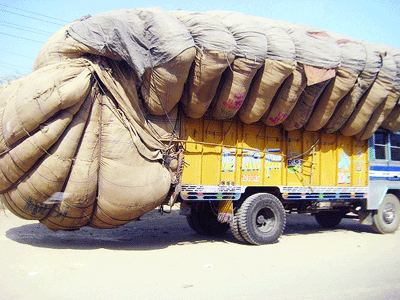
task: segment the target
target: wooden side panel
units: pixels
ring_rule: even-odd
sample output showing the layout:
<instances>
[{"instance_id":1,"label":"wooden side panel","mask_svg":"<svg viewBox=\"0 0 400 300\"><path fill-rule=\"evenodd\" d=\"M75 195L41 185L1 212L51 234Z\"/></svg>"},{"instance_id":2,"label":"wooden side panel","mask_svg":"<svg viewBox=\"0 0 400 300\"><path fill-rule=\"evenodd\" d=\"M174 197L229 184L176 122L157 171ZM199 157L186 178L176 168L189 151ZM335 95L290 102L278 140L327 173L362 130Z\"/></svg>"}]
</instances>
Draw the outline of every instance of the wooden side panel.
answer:
<instances>
[{"instance_id":1,"label":"wooden side panel","mask_svg":"<svg viewBox=\"0 0 400 300\"><path fill-rule=\"evenodd\" d=\"M298 130L288 132L276 127L268 127L258 124L247 125L237 120L229 120L221 121L204 118L198 119L184 118L181 125L181 139L185 140L185 160L188 164L184 168L182 179L182 184L211 185L279 186L322 186L331 187L368 186L368 169L367 142L358 142L355 138L319 132L309 132Z\"/></svg>"}]
</instances>

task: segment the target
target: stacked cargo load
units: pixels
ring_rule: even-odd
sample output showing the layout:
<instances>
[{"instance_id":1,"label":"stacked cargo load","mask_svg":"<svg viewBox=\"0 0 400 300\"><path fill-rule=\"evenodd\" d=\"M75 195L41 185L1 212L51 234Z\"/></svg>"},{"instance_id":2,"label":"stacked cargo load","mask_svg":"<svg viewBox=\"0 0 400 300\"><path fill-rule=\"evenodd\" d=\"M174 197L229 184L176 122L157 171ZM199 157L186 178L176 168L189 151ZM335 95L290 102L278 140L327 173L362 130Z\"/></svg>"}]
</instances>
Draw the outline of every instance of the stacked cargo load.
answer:
<instances>
[{"instance_id":1,"label":"stacked cargo load","mask_svg":"<svg viewBox=\"0 0 400 300\"><path fill-rule=\"evenodd\" d=\"M310 26L256 17L228 11L191 12L181 11L166 12L160 8L137 9L106 12L95 16L87 16L60 29L44 45L35 59L32 74L0 87L1 132L0 137L0 200L14 213L22 218L38 220L53 230L68 230L83 227L110 228L123 225L160 205L176 194L182 168L179 149L173 141L180 138L179 123L183 114L192 119L207 118L211 120L241 120L245 129L256 125L271 133L283 129L296 135L298 129L353 136L358 140L366 140L380 127L393 131L400 131L400 51L387 46L362 41Z\"/></svg>"}]
</instances>

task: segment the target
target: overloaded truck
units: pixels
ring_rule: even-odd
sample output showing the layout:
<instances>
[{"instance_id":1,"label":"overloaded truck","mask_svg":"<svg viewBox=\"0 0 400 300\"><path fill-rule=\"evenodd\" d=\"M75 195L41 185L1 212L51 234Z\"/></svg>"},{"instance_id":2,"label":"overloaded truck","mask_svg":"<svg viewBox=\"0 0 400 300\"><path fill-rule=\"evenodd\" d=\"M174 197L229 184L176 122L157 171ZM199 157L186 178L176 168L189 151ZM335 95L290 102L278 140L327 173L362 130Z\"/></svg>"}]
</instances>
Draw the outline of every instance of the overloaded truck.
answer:
<instances>
[{"instance_id":1,"label":"overloaded truck","mask_svg":"<svg viewBox=\"0 0 400 300\"><path fill-rule=\"evenodd\" d=\"M358 218L361 224L371 225L378 233L390 233L397 230L400 220L400 135L382 130L377 132L368 140L360 141L353 137L321 132L308 132L303 130L291 131L255 124L248 125L236 120L218 121L209 118L195 119L185 118L180 123L185 166L182 173L179 199L182 203L182 210L187 213L187 220L191 228L200 234L217 235L229 229L238 240L253 244L275 243L284 230L287 213L311 213L323 228L332 228L338 225L343 218Z\"/></svg>"},{"instance_id":2,"label":"overloaded truck","mask_svg":"<svg viewBox=\"0 0 400 300\"><path fill-rule=\"evenodd\" d=\"M230 229L238 240L252 244L275 243L284 230L287 212L312 213L322 227L335 227L344 217L357 218L382 233L395 232L400 222L399 186L400 162L400 102L400 49L363 41L307 25L275 20L228 11L191 12L185 11L165 11L160 8L138 8L107 12L77 20L61 28L44 44L35 59L31 74L0 87L0 201L12 212L21 218L37 220L52 230L75 230L87 226L101 229L121 226L160 206L179 202L190 226L200 234L219 235Z\"/></svg>"}]
</instances>

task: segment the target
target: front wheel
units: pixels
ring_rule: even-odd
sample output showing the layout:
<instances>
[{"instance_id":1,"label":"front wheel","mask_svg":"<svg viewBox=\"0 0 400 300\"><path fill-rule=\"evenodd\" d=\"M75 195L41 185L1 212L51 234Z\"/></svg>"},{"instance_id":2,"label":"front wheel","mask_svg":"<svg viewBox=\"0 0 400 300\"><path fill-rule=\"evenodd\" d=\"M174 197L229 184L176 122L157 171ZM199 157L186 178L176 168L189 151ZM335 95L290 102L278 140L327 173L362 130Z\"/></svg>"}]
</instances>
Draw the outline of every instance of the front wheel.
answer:
<instances>
[{"instance_id":1,"label":"front wheel","mask_svg":"<svg viewBox=\"0 0 400 300\"><path fill-rule=\"evenodd\" d=\"M372 226L375 231L379 233L393 233L398 229L400 221L400 203L398 198L393 194L386 194L386 195L380 207L377 212L373 216L373 224Z\"/></svg>"},{"instance_id":2,"label":"front wheel","mask_svg":"<svg viewBox=\"0 0 400 300\"><path fill-rule=\"evenodd\" d=\"M258 245L275 243L283 232L286 224L286 216L284 208L282 204L278 198L271 194L263 193L257 193L247 198L241 206L238 212L238 225L241 236L248 242L252 244Z\"/></svg>"}]
</instances>

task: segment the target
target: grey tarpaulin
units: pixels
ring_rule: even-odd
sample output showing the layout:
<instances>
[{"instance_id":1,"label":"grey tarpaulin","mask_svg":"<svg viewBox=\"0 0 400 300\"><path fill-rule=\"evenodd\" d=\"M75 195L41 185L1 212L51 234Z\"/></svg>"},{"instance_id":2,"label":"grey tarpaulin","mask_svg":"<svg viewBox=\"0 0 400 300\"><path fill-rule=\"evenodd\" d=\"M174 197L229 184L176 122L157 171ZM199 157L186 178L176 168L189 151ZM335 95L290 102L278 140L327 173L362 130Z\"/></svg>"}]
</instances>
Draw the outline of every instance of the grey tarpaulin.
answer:
<instances>
[{"instance_id":1,"label":"grey tarpaulin","mask_svg":"<svg viewBox=\"0 0 400 300\"><path fill-rule=\"evenodd\" d=\"M295 45L296 49L296 60L303 64L326 69L333 69L339 66L340 62L340 53L338 45L335 42L325 31L311 26L291 23L292 22L278 21L274 21L289 34Z\"/></svg>"},{"instance_id":2,"label":"grey tarpaulin","mask_svg":"<svg viewBox=\"0 0 400 300\"><path fill-rule=\"evenodd\" d=\"M396 74L393 79L394 87L396 90L400 91L400 50L388 46L384 46L382 49L388 52L388 53L392 55L393 59L396 64Z\"/></svg>"},{"instance_id":3,"label":"grey tarpaulin","mask_svg":"<svg viewBox=\"0 0 400 300\"><path fill-rule=\"evenodd\" d=\"M267 38L268 48L267 57L272 59L279 60L294 61L296 57L296 51L295 46L292 40L288 34L284 29L277 26L272 25L267 19L260 17L255 17L255 19L260 26L263 30Z\"/></svg>"},{"instance_id":4,"label":"grey tarpaulin","mask_svg":"<svg viewBox=\"0 0 400 300\"><path fill-rule=\"evenodd\" d=\"M197 47L201 49L221 51L229 53L234 53L237 49L236 42L231 32L217 19L207 14L195 12L190 12L179 10L170 12L171 14L185 24L191 35Z\"/></svg>"},{"instance_id":5,"label":"grey tarpaulin","mask_svg":"<svg viewBox=\"0 0 400 300\"><path fill-rule=\"evenodd\" d=\"M344 68L354 72L359 73L364 70L366 64L367 56L365 45L359 40L343 35L333 32L329 31L328 34L335 40L339 47L340 51L340 66Z\"/></svg>"},{"instance_id":6,"label":"grey tarpaulin","mask_svg":"<svg viewBox=\"0 0 400 300\"><path fill-rule=\"evenodd\" d=\"M237 44L237 52L235 53L237 57L243 57L256 62L263 62L267 56L267 39L263 31L255 21L250 17L237 12L223 11L209 11L207 13L221 21L229 30L233 35Z\"/></svg>"},{"instance_id":7,"label":"grey tarpaulin","mask_svg":"<svg viewBox=\"0 0 400 300\"><path fill-rule=\"evenodd\" d=\"M135 71L139 78L141 78L146 69L160 65L170 60L185 50L194 46L193 39L184 25L175 18L160 8L149 8L147 9L135 9L111 11L92 16L75 24L67 31L73 38L86 45L93 48L102 53L110 52L121 59L126 61Z\"/></svg>"}]
</instances>

